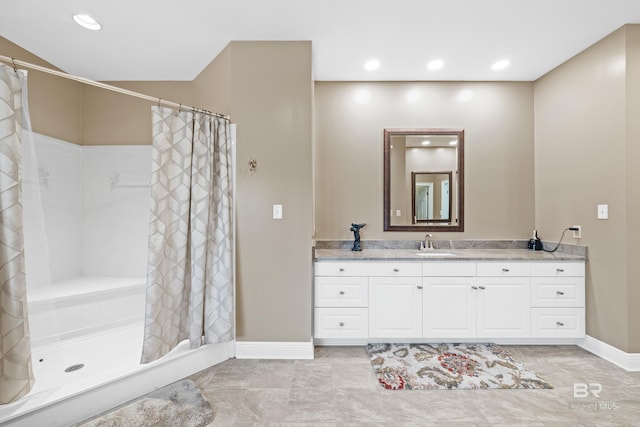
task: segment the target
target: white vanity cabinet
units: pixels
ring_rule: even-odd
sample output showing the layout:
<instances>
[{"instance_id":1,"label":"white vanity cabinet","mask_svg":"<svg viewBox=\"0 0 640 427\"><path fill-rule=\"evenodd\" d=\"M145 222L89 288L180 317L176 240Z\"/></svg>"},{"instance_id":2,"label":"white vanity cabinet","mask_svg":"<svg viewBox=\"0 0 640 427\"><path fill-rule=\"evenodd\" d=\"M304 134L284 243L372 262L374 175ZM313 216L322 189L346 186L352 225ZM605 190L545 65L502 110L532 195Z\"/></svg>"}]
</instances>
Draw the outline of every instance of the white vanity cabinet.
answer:
<instances>
[{"instance_id":1,"label":"white vanity cabinet","mask_svg":"<svg viewBox=\"0 0 640 427\"><path fill-rule=\"evenodd\" d=\"M314 293L314 337L319 338L363 339L368 337L368 268L366 263L354 262L324 262L315 264Z\"/></svg>"},{"instance_id":2,"label":"white vanity cabinet","mask_svg":"<svg viewBox=\"0 0 640 427\"><path fill-rule=\"evenodd\" d=\"M521 338L530 336L530 270L529 263L495 262L462 263L451 262L447 263L423 263L424 274L423 317L423 337L430 338Z\"/></svg>"},{"instance_id":3,"label":"white vanity cabinet","mask_svg":"<svg viewBox=\"0 0 640 427\"><path fill-rule=\"evenodd\" d=\"M420 263L402 262L382 262L378 263L369 263L369 337L378 339L385 338L418 338L422 336L422 268Z\"/></svg>"},{"instance_id":4,"label":"white vanity cabinet","mask_svg":"<svg viewBox=\"0 0 640 427\"><path fill-rule=\"evenodd\" d=\"M550 263L532 263L531 308L532 338L580 338L585 336L585 267L583 262L548 262Z\"/></svg>"},{"instance_id":5,"label":"white vanity cabinet","mask_svg":"<svg viewBox=\"0 0 640 427\"><path fill-rule=\"evenodd\" d=\"M585 336L585 301L584 261L526 261L444 260L360 261L320 261L315 263L314 292L314 337L320 343L345 345L398 340L446 341L457 340L505 341L513 340L519 343L560 342Z\"/></svg>"},{"instance_id":6,"label":"white vanity cabinet","mask_svg":"<svg viewBox=\"0 0 640 427\"><path fill-rule=\"evenodd\" d=\"M477 267L477 338L524 338L530 336L530 284L531 264L526 262L478 262Z\"/></svg>"},{"instance_id":7,"label":"white vanity cabinet","mask_svg":"<svg viewBox=\"0 0 640 427\"><path fill-rule=\"evenodd\" d=\"M422 302L423 336L431 338L472 338L476 336L477 293L476 278L476 262L434 262L432 263L423 263L423 287Z\"/></svg>"}]
</instances>

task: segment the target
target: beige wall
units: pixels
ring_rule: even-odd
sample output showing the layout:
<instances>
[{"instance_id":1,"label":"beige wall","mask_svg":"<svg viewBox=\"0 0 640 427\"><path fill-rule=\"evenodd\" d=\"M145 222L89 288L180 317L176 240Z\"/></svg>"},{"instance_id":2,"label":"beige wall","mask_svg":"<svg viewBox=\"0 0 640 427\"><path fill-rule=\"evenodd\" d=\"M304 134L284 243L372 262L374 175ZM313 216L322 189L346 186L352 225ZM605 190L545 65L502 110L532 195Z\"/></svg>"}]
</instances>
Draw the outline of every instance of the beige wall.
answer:
<instances>
[{"instance_id":1,"label":"beige wall","mask_svg":"<svg viewBox=\"0 0 640 427\"><path fill-rule=\"evenodd\" d=\"M311 336L311 235L313 226L312 213L312 117L311 42L233 42L192 82L105 82L130 90L231 115L237 126L238 179L237 184L237 334L238 340L310 342ZM38 132L72 142L90 145L115 144L151 144L150 113L151 102L53 77L37 72L30 72L30 105L34 128ZM0 37L0 53L30 62L51 66ZM271 220L273 203L284 205L284 220ZM258 169L250 174L247 163L251 157L258 161Z\"/></svg>"},{"instance_id":2,"label":"beige wall","mask_svg":"<svg viewBox=\"0 0 640 427\"><path fill-rule=\"evenodd\" d=\"M465 135L465 231L461 233L436 233L434 239L499 239L528 238L534 223L533 110L533 83L527 82L315 82L315 136L316 166L315 239L351 239L350 225L353 221L367 223L361 234L363 239L422 239L425 232L383 232L383 128L464 128ZM460 100L464 91L472 96L466 101Z\"/></svg>"},{"instance_id":3,"label":"beige wall","mask_svg":"<svg viewBox=\"0 0 640 427\"><path fill-rule=\"evenodd\" d=\"M221 100L217 101L208 96L203 102L218 106L230 114L237 127L237 335L239 341L278 341L309 342L311 338L311 297L312 275L311 271L312 189L312 113L311 42L232 42L196 80L200 88L214 87ZM283 220L272 220L272 204L283 204ZM253 157L257 162L257 170L249 172L248 163Z\"/></svg>"},{"instance_id":4,"label":"beige wall","mask_svg":"<svg viewBox=\"0 0 640 427\"><path fill-rule=\"evenodd\" d=\"M30 70L28 74L28 86L30 115L32 123L32 127L35 132L44 134L73 143L80 144L82 139L83 107L83 85L77 82ZM56 69L52 65L4 38L0 37L0 55L11 57L27 62L46 67Z\"/></svg>"},{"instance_id":5,"label":"beige wall","mask_svg":"<svg viewBox=\"0 0 640 427\"><path fill-rule=\"evenodd\" d=\"M575 224L583 225L583 240L564 240L589 245L587 280L587 333L624 351L640 352L640 266L639 260L640 172L636 164L640 158L640 77L640 29L628 25L533 83L449 82L315 82L315 101L311 72L311 47L309 42L233 42L192 82L115 82L126 88L231 115L238 126L238 340L307 341L311 333L311 229L317 239L351 239L350 222L367 222L362 239L422 239L423 233L382 232L382 130L386 127L460 127L465 129L466 216L464 233L437 233L436 238L527 238L535 225L545 240L556 240L564 227ZM137 144L150 142L149 111L150 104L33 71L29 73L30 106L34 130L60 139L87 144ZM0 37L0 54L48 66L44 61ZM595 219L595 205L609 203L610 220ZM284 204L284 220L271 220L271 204ZM410 89L423 96L417 103L408 104L405 97ZM246 164L251 157L258 161L258 170L250 174ZM457 100L461 91L470 90L473 96L466 103ZM358 101L358 90L369 91L369 102ZM311 160L312 138L315 162Z\"/></svg>"},{"instance_id":6,"label":"beige wall","mask_svg":"<svg viewBox=\"0 0 640 427\"><path fill-rule=\"evenodd\" d=\"M626 225L627 239L626 243L628 264L627 262L628 291L627 308L629 315L629 352L640 352L640 261L640 247L638 243L640 238L640 142L640 25L631 25L626 27L626 56L627 89L626 94L626 138L625 169L627 174L626 183L627 220Z\"/></svg>"},{"instance_id":7,"label":"beige wall","mask_svg":"<svg viewBox=\"0 0 640 427\"><path fill-rule=\"evenodd\" d=\"M637 333L638 315L630 312L637 311L639 275L638 265L638 227L635 223L639 217L637 184L640 180L636 164L640 158L638 151L638 88L640 77L636 52L626 62L626 53L639 50L638 26L624 28L612 34L535 82L534 87L535 115L536 223L544 238L557 239L564 228L576 224L583 226L581 243L590 246L587 276L587 334L625 351L640 352L640 338ZM609 204L609 220L597 220L596 209L597 204Z\"/></svg>"},{"instance_id":8,"label":"beige wall","mask_svg":"<svg viewBox=\"0 0 640 427\"><path fill-rule=\"evenodd\" d=\"M231 45L227 45L205 69L193 80L193 86L195 102L198 107L223 114L229 114L231 103L231 53Z\"/></svg>"},{"instance_id":9,"label":"beige wall","mask_svg":"<svg viewBox=\"0 0 640 427\"><path fill-rule=\"evenodd\" d=\"M151 108L155 103L146 100L91 86L86 86L84 90L84 114L82 138L82 145L126 145L151 144ZM118 87L151 96L160 98L190 106L194 106L193 86L192 82L104 82Z\"/></svg>"}]
</instances>

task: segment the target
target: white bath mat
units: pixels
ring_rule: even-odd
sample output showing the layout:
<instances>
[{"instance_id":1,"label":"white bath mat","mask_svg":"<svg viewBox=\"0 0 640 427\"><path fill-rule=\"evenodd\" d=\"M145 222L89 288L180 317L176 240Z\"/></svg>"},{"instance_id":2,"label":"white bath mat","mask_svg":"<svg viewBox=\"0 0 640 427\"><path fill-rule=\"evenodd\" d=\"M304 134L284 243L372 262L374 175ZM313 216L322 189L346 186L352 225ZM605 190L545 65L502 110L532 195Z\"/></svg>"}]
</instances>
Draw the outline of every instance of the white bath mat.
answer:
<instances>
[{"instance_id":1,"label":"white bath mat","mask_svg":"<svg viewBox=\"0 0 640 427\"><path fill-rule=\"evenodd\" d=\"M187 427L201 427L211 423L214 417L214 413L210 405L203 397L194 382L190 380L181 380L136 399L112 410L80 423L76 427L172 427L176 426Z\"/></svg>"}]
</instances>

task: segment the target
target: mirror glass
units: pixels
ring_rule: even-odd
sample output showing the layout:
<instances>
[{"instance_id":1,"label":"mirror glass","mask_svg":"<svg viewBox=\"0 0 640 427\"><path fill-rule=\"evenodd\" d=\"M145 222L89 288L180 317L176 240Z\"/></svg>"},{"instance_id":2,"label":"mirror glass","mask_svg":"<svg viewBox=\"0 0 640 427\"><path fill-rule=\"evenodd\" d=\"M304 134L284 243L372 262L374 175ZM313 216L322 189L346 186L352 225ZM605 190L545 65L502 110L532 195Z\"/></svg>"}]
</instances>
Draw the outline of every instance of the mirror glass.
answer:
<instances>
[{"instance_id":1,"label":"mirror glass","mask_svg":"<svg viewBox=\"0 0 640 427\"><path fill-rule=\"evenodd\" d=\"M384 231L463 231L464 196L464 131L460 129L384 129Z\"/></svg>"}]
</instances>

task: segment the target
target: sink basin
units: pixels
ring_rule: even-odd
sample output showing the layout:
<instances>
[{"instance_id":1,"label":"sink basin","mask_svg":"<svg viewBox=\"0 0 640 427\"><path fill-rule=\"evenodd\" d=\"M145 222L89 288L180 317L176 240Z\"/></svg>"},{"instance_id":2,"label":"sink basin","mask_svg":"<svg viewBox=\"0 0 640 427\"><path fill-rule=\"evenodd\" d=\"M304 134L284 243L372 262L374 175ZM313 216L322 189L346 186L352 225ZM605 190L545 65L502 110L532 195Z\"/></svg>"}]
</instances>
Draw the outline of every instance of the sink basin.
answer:
<instances>
[{"instance_id":1,"label":"sink basin","mask_svg":"<svg viewBox=\"0 0 640 427\"><path fill-rule=\"evenodd\" d=\"M423 252L417 252L416 255L422 257L452 257L456 256L452 253L446 252L435 252L425 251Z\"/></svg>"}]
</instances>

